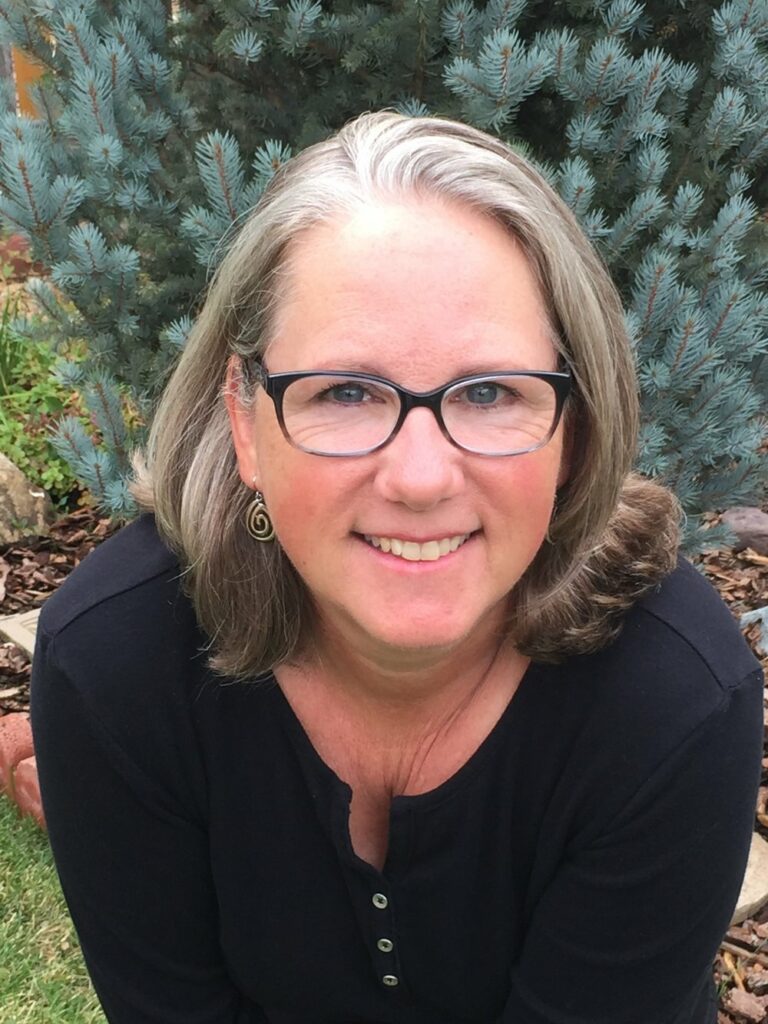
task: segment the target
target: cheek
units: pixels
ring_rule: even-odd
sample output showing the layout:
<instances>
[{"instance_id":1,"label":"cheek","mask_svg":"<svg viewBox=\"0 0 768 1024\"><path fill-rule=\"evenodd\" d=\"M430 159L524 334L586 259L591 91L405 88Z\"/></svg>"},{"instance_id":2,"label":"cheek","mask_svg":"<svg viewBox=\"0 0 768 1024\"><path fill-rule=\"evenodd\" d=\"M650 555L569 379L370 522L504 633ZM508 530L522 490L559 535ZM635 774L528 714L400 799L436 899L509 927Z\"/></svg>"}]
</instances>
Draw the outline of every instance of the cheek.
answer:
<instances>
[{"instance_id":1,"label":"cheek","mask_svg":"<svg viewBox=\"0 0 768 1024\"><path fill-rule=\"evenodd\" d=\"M265 477L265 492L271 517L279 540L287 556L303 576L322 569L324 545L338 537L346 522L345 513L348 508L348 491L342 483L341 476L333 472L333 466L318 465L318 459L292 450L291 454L270 465L276 468Z\"/></svg>"},{"instance_id":2,"label":"cheek","mask_svg":"<svg viewBox=\"0 0 768 1024\"><path fill-rule=\"evenodd\" d=\"M554 505L559 465L559 458L536 459L516 467L506 483L503 506L507 512L506 527L509 534L520 539L532 557L543 542L547 532Z\"/></svg>"},{"instance_id":3,"label":"cheek","mask_svg":"<svg viewBox=\"0 0 768 1024\"><path fill-rule=\"evenodd\" d=\"M537 504L545 503L551 499L556 489L562 455L561 446L550 443L545 447L529 454L512 457L511 475L518 490Z\"/></svg>"}]
</instances>

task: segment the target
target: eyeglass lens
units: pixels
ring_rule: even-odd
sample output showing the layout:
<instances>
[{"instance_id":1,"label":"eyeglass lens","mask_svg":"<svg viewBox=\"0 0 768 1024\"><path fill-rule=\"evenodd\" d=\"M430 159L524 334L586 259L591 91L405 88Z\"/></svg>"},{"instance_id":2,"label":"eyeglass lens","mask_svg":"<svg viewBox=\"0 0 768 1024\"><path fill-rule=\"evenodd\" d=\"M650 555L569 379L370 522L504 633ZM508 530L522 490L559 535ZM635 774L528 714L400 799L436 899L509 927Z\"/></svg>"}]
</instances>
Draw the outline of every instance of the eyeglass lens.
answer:
<instances>
[{"instance_id":1,"label":"eyeglass lens","mask_svg":"<svg viewBox=\"0 0 768 1024\"><path fill-rule=\"evenodd\" d=\"M395 429L400 413L400 398L395 390L380 382L329 376L309 376L294 381L286 388L283 399L284 427L295 445L307 451L320 454L343 454L366 451L383 444ZM457 444L478 454L510 454L526 452L541 446L549 439L555 422L558 404L555 389L548 381L535 377L500 375L458 384L447 390L442 401L441 410L446 430Z\"/></svg>"}]
</instances>

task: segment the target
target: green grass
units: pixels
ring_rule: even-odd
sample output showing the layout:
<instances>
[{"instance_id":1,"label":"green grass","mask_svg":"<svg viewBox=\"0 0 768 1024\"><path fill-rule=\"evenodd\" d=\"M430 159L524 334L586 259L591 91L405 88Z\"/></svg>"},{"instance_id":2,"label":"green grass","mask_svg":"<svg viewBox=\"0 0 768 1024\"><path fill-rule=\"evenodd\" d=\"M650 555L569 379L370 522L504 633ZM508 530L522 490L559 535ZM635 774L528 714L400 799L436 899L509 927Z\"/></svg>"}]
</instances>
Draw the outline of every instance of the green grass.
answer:
<instances>
[{"instance_id":1,"label":"green grass","mask_svg":"<svg viewBox=\"0 0 768 1024\"><path fill-rule=\"evenodd\" d=\"M16 807L6 796L0 796L0 994L0 1017L4 1024L106 1024L85 969L76 936L63 900L46 835L31 819L19 817Z\"/></svg>"}]
</instances>

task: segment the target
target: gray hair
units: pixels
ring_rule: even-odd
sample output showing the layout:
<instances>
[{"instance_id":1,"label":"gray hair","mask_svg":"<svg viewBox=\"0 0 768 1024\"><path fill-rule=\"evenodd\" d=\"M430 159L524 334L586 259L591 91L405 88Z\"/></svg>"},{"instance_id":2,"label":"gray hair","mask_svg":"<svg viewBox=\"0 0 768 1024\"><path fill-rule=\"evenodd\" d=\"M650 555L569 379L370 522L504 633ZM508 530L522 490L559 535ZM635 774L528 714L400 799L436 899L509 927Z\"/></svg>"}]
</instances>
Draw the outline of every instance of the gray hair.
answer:
<instances>
[{"instance_id":1,"label":"gray hair","mask_svg":"<svg viewBox=\"0 0 768 1024\"><path fill-rule=\"evenodd\" d=\"M248 359L262 355L271 341L290 266L293 243L308 229L370 204L407 197L434 198L477 211L501 224L524 250L537 277L556 347L573 372L574 388L564 415L572 471L561 491L547 540L513 592L508 626L519 648L534 658L553 660L605 645L620 628L621 613L674 565L679 515L677 503L667 490L630 473L638 425L637 385L621 302L604 266L566 205L529 162L498 139L459 122L381 112L361 115L330 138L307 149L279 169L222 260L186 346L157 408L145 453L135 455L133 493L143 508L154 511L160 535L179 555L185 570L185 586L211 644L210 668L228 676L247 680L298 654L312 632L312 606L306 588L278 544L255 544L245 529L244 516L253 494L240 480L223 393L228 360L233 354ZM250 385L241 377L237 386L242 402L251 399Z\"/></svg>"}]
</instances>

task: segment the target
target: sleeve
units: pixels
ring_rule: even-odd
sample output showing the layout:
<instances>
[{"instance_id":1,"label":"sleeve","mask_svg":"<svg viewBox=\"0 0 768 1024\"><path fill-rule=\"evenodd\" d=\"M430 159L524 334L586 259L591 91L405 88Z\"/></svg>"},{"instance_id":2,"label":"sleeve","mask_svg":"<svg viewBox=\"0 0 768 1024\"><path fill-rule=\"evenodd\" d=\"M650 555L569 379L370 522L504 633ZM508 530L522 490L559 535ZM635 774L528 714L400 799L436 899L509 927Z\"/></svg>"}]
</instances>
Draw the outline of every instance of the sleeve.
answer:
<instances>
[{"instance_id":1,"label":"sleeve","mask_svg":"<svg viewBox=\"0 0 768 1024\"><path fill-rule=\"evenodd\" d=\"M715 1024L716 1006L712 981L712 961L732 915L748 857L762 752L762 674L756 672L728 693L720 706L649 776L600 835L575 842L533 911L519 960L513 966L510 996L498 1024Z\"/></svg>"},{"instance_id":2,"label":"sleeve","mask_svg":"<svg viewBox=\"0 0 768 1024\"><path fill-rule=\"evenodd\" d=\"M217 911L205 829L176 806L156 781L147 777L89 710L78 689L54 663L53 644L41 633L33 662L32 693L32 723L44 811L56 866L92 981L110 1024L259 1024L268 1018L238 993L227 974L217 942ZM152 710L137 708L137 717Z\"/></svg>"}]
</instances>

